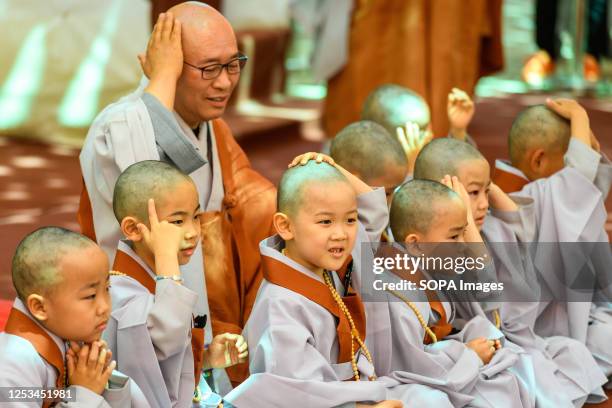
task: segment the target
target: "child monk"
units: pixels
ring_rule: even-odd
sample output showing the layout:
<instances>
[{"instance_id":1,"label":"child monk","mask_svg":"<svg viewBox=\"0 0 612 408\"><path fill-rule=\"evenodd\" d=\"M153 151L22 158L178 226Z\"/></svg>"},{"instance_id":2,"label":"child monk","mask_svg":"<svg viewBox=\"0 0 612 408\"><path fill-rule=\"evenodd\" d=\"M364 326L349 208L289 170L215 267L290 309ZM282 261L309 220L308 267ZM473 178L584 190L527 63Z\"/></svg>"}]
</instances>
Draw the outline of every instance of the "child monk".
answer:
<instances>
[{"instance_id":1,"label":"child monk","mask_svg":"<svg viewBox=\"0 0 612 408\"><path fill-rule=\"evenodd\" d=\"M378 320L387 320L391 333L379 333L371 340L376 349L392 350L385 367L377 366L384 373L391 372L391 377L407 383L418 382L446 391L455 407L515 407L532 406L532 399L525 384L511 372L518 361L518 353L505 347L500 348L504 335L482 316L475 316L463 326L462 330L450 335L454 325L457 305L447 301L443 291L426 291L422 297L423 291L413 290L400 291L389 290L387 296L388 316L379 309L374 317ZM435 243L461 243L465 241L464 234L468 224L468 211L460 194L443 184L427 180L412 180L401 187L395 194L391 208L390 224L397 242L405 243L406 248L419 247L418 253L429 251ZM414 276L415 282L427 276L425 270L418 270ZM453 186L459 190L462 186L456 181ZM414 279L398 274L403 279Z\"/></svg>"},{"instance_id":2,"label":"child monk","mask_svg":"<svg viewBox=\"0 0 612 408\"><path fill-rule=\"evenodd\" d=\"M296 158L279 183L278 210L273 219L278 234L260 243L264 270L264 278L251 316L245 327L246 338L251 345L250 362L251 377L225 397L227 401L238 406L276 406L295 405L312 407L355 406L361 407L364 402L378 402L379 407L402 407L402 402L386 400L390 398L400 398L406 406L430 406L451 407L447 396L440 392L417 384L404 386L389 378L376 378L371 354L365 344L365 315L359 294L354 291L352 278L362 266L360 252L371 251L366 242L379 235L388 221L388 210L382 188L374 190L328 158L318 154L308 154Z\"/></svg>"},{"instance_id":3,"label":"child monk","mask_svg":"<svg viewBox=\"0 0 612 408\"><path fill-rule=\"evenodd\" d=\"M532 259L527 252L520 250L519 242L527 243L533 241L535 219L532 199L515 195L512 199L490 180L489 164L479 151L470 145L453 139L437 139L428 144L419 154L415 166L415 178L433 180L442 178L447 174L457 178L467 189L469 211L474 221L475 231L482 237L495 261L497 280L504 283L504 300L500 308L500 327L507 339L525 349L534 360L536 386L536 404L541 407L554 402L555 406L578 406L583 404L591 394L593 402L601 401L603 396L601 386L606 381L587 348L579 342L563 336L541 337L536 334L534 326L538 314L540 294ZM547 391L552 388L559 389L557 393L551 394Z\"/></svg>"},{"instance_id":4,"label":"child monk","mask_svg":"<svg viewBox=\"0 0 612 408\"><path fill-rule=\"evenodd\" d=\"M363 106L361 119L375 122L386 128L390 135L397 137L404 149L408 158L408 172L412 174L415 159L420 149L432 139L429 107L423 97L410 89L394 84L386 84L380 86L370 93ZM450 126L449 137L475 144L467 132L467 128L474 114L474 104L468 95L460 89L453 88L448 96L447 105L447 112Z\"/></svg>"},{"instance_id":5,"label":"child monk","mask_svg":"<svg viewBox=\"0 0 612 408\"><path fill-rule=\"evenodd\" d=\"M91 240L77 233L58 227L45 227L28 234L18 246L12 261L12 274L13 284L18 295L11 310L4 333L0 333L0 387L12 387L14 392L27 387L41 387L56 389L60 407L148 407L144 397L130 379L113 370L117 363L111 360L112 354L100 337L108 322L111 306L108 290L109 282L108 260L103 251ZM32 406L31 402L19 402L16 398L24 398L3 392L3 400L13 407ZM39 406L49 407L53 399L37 398Z\"/></svg>"},{"instance_id":6,"label":"child monk","mask_svg":"<svg viewBox=\"0 0 612 408\"><path fill-rule=\"evenodd\" d=\"M114 190L113 209L126 239L119 242L113 269L119 272L112 277L113 310L105 336L116 356L119 367L129 373L144 391L153 407L185 407L190 405L195 393L196 401L200 396L198 383L209 391L207 383L199 380L201 370L231 366L246 359L247 347L242 336L228 333L215 336L208 348L202 349L203 335L201 328L206 324L193 316L198 294L184 285L179 266L188 263L200 240L200 207L197 190L192 179L170 164L157 161L141 161L130 166L119 176ZM207 404L216 405L222 399L208 392ZM192 330L193 324L200 327Z\"/></svg>"},{"instance_id":7,"label":"child monk","mask_svg":"<svg viewBox=\"0 0 612 408\"><path fill-rule=\"evenodd\" d=\"M368 185L374 187L383 187L389 204L390 204L393 193L405 180L408 174L407 160L401 145L387 131L383 126L371 121L365 120L350 124L339 132L331 141L330 150L330 155L335 162L363 181Z\"/></svg>"},{"instance_id":8,"label":"child monk","mask_svg":"<svg viewBox=\"0 0 612 408\"><path fill-rule=\"evenodd\" d=\"M579 268L574 265L583 263L604 291L604 303L580 296L577 302L552 301L544 305L536 323L536 331L543 336L569 336L586 344L607 376L612 376L612 351L609 346L609 340L612 336L612 310L609 306L612 256L604 226L608 217L603 203L612 185L612 164L599 150L599 143L591 131L587 113L577 102L567 99L547 100L546 104L529 107L516 117L509 135L510 163L497 160L494 180L505 192L514 192L532 198L535 204L536 232L534 241L546 243L555 242L566 244L556 246L540 245L534 260L536 269L545 277L553 277L563 284L547 288L555 297L569 289L577 280L584 285L585 280L577 277ZM582 244L576 243L587 243L587 254Z\"/></svg>"}]
</instances>

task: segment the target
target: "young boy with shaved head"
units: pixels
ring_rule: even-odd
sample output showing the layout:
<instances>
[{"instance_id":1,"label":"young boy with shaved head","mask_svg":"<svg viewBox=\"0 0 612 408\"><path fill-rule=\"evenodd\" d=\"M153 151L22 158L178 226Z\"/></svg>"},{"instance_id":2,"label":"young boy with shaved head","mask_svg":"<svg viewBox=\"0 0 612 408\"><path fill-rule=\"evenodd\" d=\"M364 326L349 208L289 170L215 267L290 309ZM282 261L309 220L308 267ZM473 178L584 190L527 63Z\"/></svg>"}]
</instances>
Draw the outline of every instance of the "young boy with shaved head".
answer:
<instances>
[{"instance_id":1,"label":"young boy with shaved head","mask_svg":"<svg viewBox=\"0 0 612 408\"><path fill-rule=\"evenodd\" d=\"M118 366L132 377L144 391L153 407L190 407L192 399L199 400L201 394L197 384L207 387L207 382L199 382L201 370L227 367L247 359L246 343L240 335L226 333L215 336L207 348L203 348L204 338L202 317L193 317L197 295L184 280L179 266L188 263L200 240L200 206L196 187L192 179L170 164L157 161L142 161L129 166L118 178L113 197L113 208L121 229L126 239L119 242L113 268L117 272L111 279L112 286L113 310L105 336L117 358ZM219 396L211 396L219 404Z\"/></svg>"},{"instance_id":2,"label":"young boy with shaved head","mask_svg":"<svg viewBox=\"0 0 612 408\"><path fill-rule=\"evenodd\" d=\"M330 147L330 155L334 161L372 187L384 187L389 205L395 189L405 181L407 174L407 160L400 144L380 125L372 121L364 120L349 125L343 129L332 139Z\"/></svg>"},{"instance_id":3,"label":"young boy with shaved head","mask_svg":"<svg viewBox=\"0 0 612 408\"><path fill-rule=\"evenodd\" d=\"M532 199L516 195L511 199L497 186L491 183L489 163L473 146L451 139L438 139L425 146L419 154L415 166L415 178L431 180L437 180L447 175L455 176L466 188L478 238L482 237L495 261L497 280L504 283L504 300L499 310L501 329L507 339L525 349L534 360L536 387L536 405L541 406L554 402L556 406L581 406L592 393L592 401L601 401L603 395L601 389L605 379L587 348L579 342L563 336L541 337L535 333L535 323L538 315L540 290L530 254L520 250L519 242L529 243L533 240L535 219ZM560 392L550 395L544 390L558 388Z\"/></svg>"},{"instance_id":4,"label":"young boy with shaved head","mask_svg":"<svg viewBox=\"0 0 612 408\"><path fill-rule=\"evenodd\" d=\"M506 347L500 348L504 336L485 317L474 316L452 335L453 326L457 326L457 304L451 303L443 291L388 290L386 314L379 306L373 318L386 321L386 326L390 327L390 333L376 332L371 341L376 350L392 350L388 358L376 368L405 383L420 383L445 391L454 407L523 407L534 406L526 385L508 369L515 370L518 360L517 352ZM413 249L429 254L438 243L446 247L465 241L464 233L468 225L468 208L458 192L439 182L426 180L412 180L401 187L395 194L391 208L390 223L396 242L404 243L409 254ZM401 272L391 270L386 276L419 281L426 278L428 272L433 279L435 272L418 269L412 277L408 277ZM459 192L461 187L455 180L454 186ZM396 247L395 251L405 251Z\"/></svg>"},{"instance_id":5,"label":"young boy with shaved head","mask_svg":"<svg viewBox=\"0 0 612 408\"><path fill-rule=\"evenodd\" d=\"M612 261L605 226L607 215L604 204L612 183L612 163L599 152L599 143L591 131L587 112L576 101L565 99L547 100L546 105L531 106L518 115L509 134L510 163L497 160L494 180L505 191L533 198L535 206L536 234L533 240L539 243L565 243L571 247L540 245L541 249L534 256L535 267L545 277L565 276L557 280L561 286L550 283L546 289L556 296L562 291L572 292L568 289L578 280L584 285L585 280L578 278L577 262L581 259L596 285L603 290L604 299L579 297L580 301L551 301L543 305L536 326L536 331L543 336L568 336L585 343L606 375L612 376L612 352L608 344L612 334L612 310L609 303L612 297L610 265Z\"/></svg>"},{"instance_id":6,"label":"young boy with shaved head","mask_svg":"<svg viewBox=\"0 0 612 408\"><path fill-rule=\"evenodd\" d=\"M250 347L250 378L231 392L225 399L237 406L275 406L296 405L314 408L336 406L364 406L363 402L372 402L381 407L401 407L403 403L387 399L399 399L407 406L451 406L444 394L417 384L403 385L390 378L377 378L372 357L366 345L365 312L352 278L359 275L363 251L373 251L366 243L376 238L387 224L388 212L382 188L373 190L329 158L315 153L297 157L279 182L278 211L273 220L278 233L260 244L264 267L264 278L251 316L244 330Z\"/></svg>"},{"instance_id":7,"label":"young boy with shaved head","mask_svg":"<svg viewBox=\"0 0 612 408\"><path fill-rule=\"evenodd\" d=\"M113 354L100 338L108 322L111 306L108 290L109 272L107 256L96 244L84 236L59 227L45 227L28 234L17 247L12 263L12 280L18 296L13 305L4 332L0 334L0 387L12 387L12 394L5 388L0 393L3 401L13 407L31 407L33 401L47 408L53 400L34 394L34 399L19 395L19 391L27 387L56 388L55 393L46 395L57 398L60 407L148 407L146 401L132 381L115 371L116 362L111 360Z\"/></svg>"}]
</instances>

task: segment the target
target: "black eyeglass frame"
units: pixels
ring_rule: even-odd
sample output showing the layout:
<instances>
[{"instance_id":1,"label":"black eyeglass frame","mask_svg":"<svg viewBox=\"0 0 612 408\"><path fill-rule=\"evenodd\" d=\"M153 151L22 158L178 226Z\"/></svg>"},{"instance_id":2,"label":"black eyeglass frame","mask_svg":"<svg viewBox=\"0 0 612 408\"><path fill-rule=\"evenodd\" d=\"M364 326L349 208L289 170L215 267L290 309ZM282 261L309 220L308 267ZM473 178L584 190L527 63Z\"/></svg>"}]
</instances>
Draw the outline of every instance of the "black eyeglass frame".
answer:
<instances>
[{"instance_id":1,"label":"black eyeglass frame","mask_svg":"<svg viewBox=\"0 0 612 408\"><path fill-rule=\"evenodd\" d=\"M226 68L227 73L231 75L235 75L240 73L246 64L248 60L247 56L243 54L240 54L236 57L224 64L212 64L202 67L198 67L185 61L183 63L201 72L201 78L204 80L210 80L215 79L220 76L221 72ZM205 77L205 70L212 67L219 67L218 72L213 76L209 77ZM239 70L236 72L230 72L230 65L236 61L240 62L239 63Z\"/></svg>"}]
</instances>

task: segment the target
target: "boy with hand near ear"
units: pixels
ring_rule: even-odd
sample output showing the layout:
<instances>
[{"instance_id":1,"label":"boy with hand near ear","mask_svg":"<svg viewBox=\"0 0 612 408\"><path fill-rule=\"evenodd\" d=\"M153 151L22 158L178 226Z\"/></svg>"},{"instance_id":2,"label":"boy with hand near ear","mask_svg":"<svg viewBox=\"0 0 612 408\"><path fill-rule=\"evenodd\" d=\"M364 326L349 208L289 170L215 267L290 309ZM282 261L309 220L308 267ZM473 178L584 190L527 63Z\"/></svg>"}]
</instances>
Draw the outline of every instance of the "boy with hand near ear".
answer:
<instances>
[{"instance_id":1,"label":"boy with hand near ear","mask_svg":"<svg viewBox=\"0 0 612 408\"><path fill-rule=\"evenodd\" d=\"M170 164L157 161L142 161L129 166L119 177L114 189L113 206L116 217L127 240L120 241L113 268L116 272L112 278L113 310L105 336L117 359L118 366L131 375L143 390L153 407L190 407L193 399L200 399L200 386L206 387L206 381L199 381L201 370L227 367L243 361L248 354L246 344L242 336L228 333L217 335L208 347L203 347L203 330L194 326L193 312L198 294L184 285L179 266L188 263L200 240L200 208L197 190L192 179ZM206 402L220 404L220 396L212 395Z\"/></svg>"}]
</instances>

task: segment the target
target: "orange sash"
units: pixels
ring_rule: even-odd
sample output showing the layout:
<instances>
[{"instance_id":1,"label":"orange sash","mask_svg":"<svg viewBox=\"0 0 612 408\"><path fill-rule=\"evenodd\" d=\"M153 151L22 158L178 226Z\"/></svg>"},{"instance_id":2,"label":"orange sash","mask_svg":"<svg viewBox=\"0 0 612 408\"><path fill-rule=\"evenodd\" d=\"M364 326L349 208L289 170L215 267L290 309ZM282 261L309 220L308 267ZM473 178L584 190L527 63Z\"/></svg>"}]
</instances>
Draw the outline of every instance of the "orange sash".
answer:
<instances>
[{"instance_id":1,"label":"orange sash","mask_svg":"<svg viewBox=\"0 0 612 408\"><path fill-rule=\"evenodd\" d=\"M151 294L155 294L155 281L134 259L122 251L117 250L113 268L115 270L124 273L136 280L148 290ZM203 363L204 341L204 328L192 328L192 337L191 341L194 359L194 369L195 381L196 387L199 383Z\"/></svg>"},{"instance_id":2,"label":"orange sash","mask_svg":"<svg viewBox=\"0 0 612 408\"><path fill-rule=\"evenodd\" d=\"M520 191L529 181L524 178L496 167L493 174L493 182L501 188L503 192L510 193Z\"/></svg>"},{"instance_id":3,"label":"orange sash","mask_svg":"<svg viewBox=\"0 0 612 408\"><path fill-rule=\"evenodd\" d=\"M63 355L56 343L49 334L25 314L16 308L12 308L4 332L21 337L30 342L41 357L55 368L57 372L56 385L57 389L64 389L66 386L66 369ZM50 400L43 401L43 407L49 407L55 402Z\"/></svg>"},{"instance_id":4,"label":"orange sash","mask_svg":"<svg viewBox=\"0 0 612 408\"><path fill-rule=\"evenodd\" d=\"M285 264L273 258L262 255L263 274L265 279L270 282L299 294L316 303L335 316L339 320L336 329L338 339L339 351L337 364L351 361L351 330L348 320L332 296L329 288L323 283L307 276ZM342 297L362 340L365 340L366 330L365 310L359 294L355 293L351 288L347 296Z\"/></svg>"}]
</instances>

